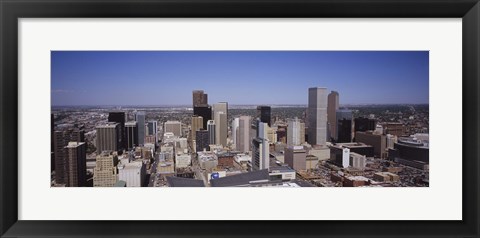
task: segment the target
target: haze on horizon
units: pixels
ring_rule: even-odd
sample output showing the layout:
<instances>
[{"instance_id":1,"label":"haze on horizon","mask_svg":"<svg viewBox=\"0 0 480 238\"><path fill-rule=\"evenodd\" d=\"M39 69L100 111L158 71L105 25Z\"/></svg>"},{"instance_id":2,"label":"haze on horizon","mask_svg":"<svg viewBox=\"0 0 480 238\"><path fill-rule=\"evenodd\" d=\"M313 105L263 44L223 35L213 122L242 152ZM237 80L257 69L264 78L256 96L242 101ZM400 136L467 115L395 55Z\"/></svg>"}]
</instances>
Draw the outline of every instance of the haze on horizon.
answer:
<instances>
[{"instance_id":1,"label":"haze on horizon","mask_svg":"<svg viewBox=\"0 0 480 238\"><path fill-rule=\"evenodd\" d=\"M325 87L330 91L340 92L340 105L383 104L428 104L429 94L429 51L51 51L51 100L53 106L119 106L192 105L192 90L205 90L210 104L225 101L232 105L307 105L308 87Z\"/></svg>"}]
</instances>

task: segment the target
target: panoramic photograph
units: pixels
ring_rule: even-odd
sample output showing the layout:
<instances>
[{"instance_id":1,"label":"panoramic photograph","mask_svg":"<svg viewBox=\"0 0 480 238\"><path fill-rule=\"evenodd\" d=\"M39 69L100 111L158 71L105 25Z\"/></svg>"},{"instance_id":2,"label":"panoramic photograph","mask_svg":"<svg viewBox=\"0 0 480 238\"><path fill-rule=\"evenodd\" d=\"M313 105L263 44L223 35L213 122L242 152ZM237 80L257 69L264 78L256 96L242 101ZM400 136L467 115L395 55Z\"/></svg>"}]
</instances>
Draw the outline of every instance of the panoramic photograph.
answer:
<instances>
[{"instance_id":1,"label":"panoramic photograph","mask_svg":"<svg viewBox=\"0 0 480 238\"><path fill-rule=\"evenodd\" d=\"M170 187L280 187L284 188L317 187L429 187L429 51L51 51L51 187Z\"/></svg>"}]
</instances>

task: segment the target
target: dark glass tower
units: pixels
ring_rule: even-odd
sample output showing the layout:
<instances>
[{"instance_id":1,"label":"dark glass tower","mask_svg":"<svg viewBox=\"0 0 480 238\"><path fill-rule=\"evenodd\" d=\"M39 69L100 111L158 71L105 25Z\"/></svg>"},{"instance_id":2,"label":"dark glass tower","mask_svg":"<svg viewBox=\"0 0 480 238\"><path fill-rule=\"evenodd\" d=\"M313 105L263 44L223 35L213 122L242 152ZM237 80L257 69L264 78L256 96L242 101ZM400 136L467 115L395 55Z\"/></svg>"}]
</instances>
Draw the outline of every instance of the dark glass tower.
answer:
<instances>
[{"instance_id":1,"label":"dark glass tower","mask_svg":"<svg viewBox=\"0 0 480 238\"><path fill-rule=\"evenodd\" d=\"M212 120L212 110L211 106L207 105L200 105L194 107L194 111L193 114L199 116L203 117L203 128L207 128L207 122L208 120Z\"/></svg>"},{"instance_id":2,"label":"dark glass tower","mask_svg":"<svg viewBox=\"0 0 480 238\"><path fill-rule=\"evenodd\" d=\"M120 124L120 138L121 142L120 143L120 147L121 149L125 149L126 147L126 142L125 123L125 112L109 112L108 121L109 122L115 122Z\"/></svg>"},{"instance_id":3,"label":"dark glass tower","mask_svg":"<svg viewBox=\"0 0 480 238\"><path fill-rule=\"evenodd\" d=\"M257 117L260 118L260 121L268 124L268 126L271 126L271 107L269 106L258 106L257 109Z\"/></svg>"}]
</instances>

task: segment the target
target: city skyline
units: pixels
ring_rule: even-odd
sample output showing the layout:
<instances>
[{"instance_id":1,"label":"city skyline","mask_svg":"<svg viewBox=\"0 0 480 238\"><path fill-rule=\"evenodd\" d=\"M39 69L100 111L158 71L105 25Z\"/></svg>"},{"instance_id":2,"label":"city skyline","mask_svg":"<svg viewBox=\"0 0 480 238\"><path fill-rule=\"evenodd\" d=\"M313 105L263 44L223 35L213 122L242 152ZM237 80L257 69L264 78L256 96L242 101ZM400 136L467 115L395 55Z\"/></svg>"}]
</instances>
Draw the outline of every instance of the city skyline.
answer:
<instances>
[{"instance_id":1,"label":"city skyline","mask_svg":"<svg viewBox=\"0 0 480 238\"><path fill-rule=\"evenodd\" d=\"M51 92L52 106L118 106L191 105L191 92L199 88L209 94L209 103L227 102L231 105L307 105L306 89L312 87L326 87L329 91L338 91L342 96L339 105L384 104L428 104L428 51L299 51L70 51L52 51L52 77Z\"/></svg>"}]
</instances>

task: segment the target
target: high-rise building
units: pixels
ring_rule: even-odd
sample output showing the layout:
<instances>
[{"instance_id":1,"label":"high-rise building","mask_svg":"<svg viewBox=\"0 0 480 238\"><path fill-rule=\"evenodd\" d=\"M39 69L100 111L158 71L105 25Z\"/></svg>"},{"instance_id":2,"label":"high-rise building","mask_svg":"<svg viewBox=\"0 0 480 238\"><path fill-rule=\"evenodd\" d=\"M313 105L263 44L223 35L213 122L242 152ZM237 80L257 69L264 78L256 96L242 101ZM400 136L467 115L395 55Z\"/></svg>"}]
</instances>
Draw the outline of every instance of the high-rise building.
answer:
<instances>
[{"instance_id":1,"label":"high-rise building","mask_svg":"<svg viewBox=\"0 0 480 238\"><path fill-rule=\"evenodd\" d=\"M203 117L195 115L193 115L191 119L191 130L192 140L195 140L196 138L196 131L200 129L204 129L203 126Z\"/></svg>"},{"instance_id":2,"label":"high-rise building","mask_svg":"<svg viewBox=\"0 0 480 238\"><path fill-rule=\"evenodd\" d=\"M204 150L205 149L209 150L209 133L207 130L201 129L196 131L196 151L199 152Z\"/></svg>"},{"instance_id":3,"label":"high-rise building","mask_svg":"<svg viewBox=\"0 0 480 238\"><path fill-rule=\"evenodd\" d=\"M352 127L352 112L353 111L344 109L345 110L337 110L336 116L337 122L337 131L336 142L339 143L344 143L351 142L352 140L352 132L353 134Z\"/></svg>"},{"instance_id":4,"label":"high-rise building","mask_svg":"<svg viewBox=\"0 0 480 238\"><path fill-rule=\"evenodd\" d=\"M140 161L136 161L138 162L126 163L128 164L119 165L119 169L118 174L119 180L124 181L126 182L126 186L129 187L141 187L144 185L146 174L146 166Z\"/></svg>"},{"instance_id":5,"label":"high-rise building","mask_svg":"<svg viewBox=\"0 0 480 238\"><path fill-rule=\"evenodd\" d=\"M268 126L271 126L271 107L269 106L257 106L257 118L260 118L260 121L268 124Z\"/></svg>"},{"instance_id":6,"label":"high-rise building","mask_svg":"<svg viewBox=\"0 0 480 238\"><path fill-rule=\"evenodd\" d=\"M269 169L270 155L268 137L268 124L257 119L256 123L257 125L257 130L256 137L252 141L252 169L255 170Z\"/></svg>"},{"instance_id":7,"label":"high-rise building","mask_svg":"<svg viewBox=\"0 0 480 238\"><path fill-rule=\"evenodd\" d=\"M288 126L287 129L287 145L290 146L300 145L302 142L302 133L304 137L304 133L301 132L303 123L296 117L293 119L288 119L287 122ZM303 129L304 131L304 127L303 125Z\"/></svg>"},{"instance_id":8,"label":"high-rise building","mask_svg":"<svg viewBox=\"0 0 480 238\"><path fill-rule=\"evenodd\" d=\"M103 152L104 151L116 151L114 152L120 151L121 147L121 138L120 140L121 135L120 124L118 123L113 122L109 122L106 124L97 126L96 129L96 140L97 154L99 154Z\"/></svg>"},{"instance_id":9,"label":"high-rise building","mask_svg":"<svg viewBox=\"0 0 480 238\"><path fill-rule=\"evenodd\" d=\"M182 123L179 121L166 121L164 124L164 133L172 133L176 136L182 136Z\"/></svg>"},{"instance_id":10,"label":"high-rise building","mask_svg":"<svg viewBox=\"0 0 480 238\"><path fill-rule=\"evenodd\" d=\"M327 139L330 140L333 136L333 139L336 139L337 131L336 132L337 127L336 112L339 108L339 93L335 91L331 91L331 92L328 96L327 114L328 116L328 133L329 135Z\"/></svg>"},{"instance_id":11,"label":"high-rise building","mask_svg":"<svg viewBox=\"0 0 480 238\"><path fill-rule=\"evenodd\" d=\"M138 146L138 133L137 122L135 121L129 121L131 122L126 122L125 125L126 139L127 149L130 150L137 146Z\"/></svg>"},{"instance_id":12,"label":"high-rise building","mask_svg":"<svg viewBox=\"0 0 480 238\"><path fill-rule=\"evenodd\" d=\"M155 139L154 140L156 145L158 142L158 134L157 121L149 121L147 124L147 135L150 136L154 136Z\"/></svg>"},{"instance_id":13,"label":"high-rise building","mask_svg":"<svg viewBox=\"0 0 480 238\"><path fill-rule=\"evenodd\" d=\"M55 130L53 139L54 149L55 174L55 182L58 184L67 184L68 179L67 156L65 149L69 142L85 142L85 139L83 126L78 127L72 126L65 127L59 127Z\"/></svg>"},{"instance_id":14,"label":"high-rise building","mask_svg":"<svg viewBox=\"0 0 480 238\"><path fill-rule=\"evenodd\" d=\"M216 143L215 138L216 140L216 128L215 121L211 120L210 119L207 123L207 128L209 135L209 144L211 145L215 145Z\"/></svg>"},{"instance_id":15,"label":"high-rise building","mask_svg":"<svg viewBox=\"0 0 480 238\"><path fill-rule=\"evenodd\" d=\"M140 111L135 114L135 121L137 122L138 138L138 144L140 145L144 145L145 143L145 118L146 120L145 112L141 111Z\"/></svg>"},{"instance_id":16,"label":"high-rise building","mask_svg":"<svg viewBox=\"0 0 480 238\"><path fill-rule=\"evenodd\" d=\"M237 132L239 125L239 118L235 118L232 120L231 135L233 142L232 148L236 149L237 139Z\"/></svg>"},{"instance_id":17,"label":"high-rise building","mask_svg":"<svg viewBox=\"0 0 480 238\"><path fill-rule=\"evenodd\" d=\"M227 118L227 114L223 112L216 112L215 117L215 143L223 146L227 146L227 137L228 133Z\"/></svg>"},{"instance_id":18,"label":"high-rise building","mask_svg":"<svg viewBox=\"0 0 480 238\"><path fill-rule=\"evenodd\" d=\"M298 171L307 169L307 165L306 158L307 154L306 151L303 146L288 146L285 150L284 161L292 168Z\"/></svg>"},{"instance_id":19,"label":"high-rise building","mask_svg":"<svg viewBox=\"0 0 480 238\"><path fill-rule=\"evenodd\" d=\"M240 151L241 152L249 152L251 143L250 142L250 133L251 117L249 116L243 116L239 117L239 123L238 130L236 133L236 150Z\"/></svg>"},{"instance_id":20,"label":"high-rise building","mask_svg":"<svg viewBox=\"0 0 480 238\"><path fill-rule=\"evenodd\" d=\"M125 112L109 112L108 118L108 122L112 122L119 123L120 125L120 134L119 141L121 150L126 148L126 143L125 124L126 121Z\"/></svg>"},{"instance_id":21,"label":"high-rise building","mask_svg":"<svg viewBox=\"0 0 480 238\"><path fill-rule=\"evenodd\" d=\"M309 88L308 105L307 112L309 125L308 130L308 142L312 145L325 145L326 143L327 129L326 131L327 123L327 88L314 87L316 88Z\"/></svg>"},{"instance_id":22,"label":"high-rise building","mask_svg":"<svg viewBox=\"0 0 480 238\"><path fill-rule=\"evenodd\" d=\"M96 157L96 165L94 169L93 184L94 187L113 187L118 180L118 175L116 167L118 163L118 156L107 152L103 152Z\"/></svg>"},{"instance_id":23,"label":"high-rise building","mask_svg":"<svg viewBox=\"0 0 480 238\"><path fill-rule=\"evenodd\" d=\"M86 144L83 142L69 142L67 146L64 147L66 159L67 176L66 187L82 187L86 186Z\"/></svg>"},{"instance_id":24,"label":"high-rise building","mask_svg":"<svg viewBox=\"0 0 480 238\"><path fill-rule=\"evenodd\" d=\"M208 98L207 94L205 94L203 90L194 90L192 91L193 101L193 107L200 106L200 105L204 105L208 104Z\"/></svg>"},{"instance_id":25,"label":"high-rise building","mask_svg":"<svg viewBox=\"0 0 480 238\"><path fill-rule=\"evenodd\" d=\"M368 131L372 131L376 129L376 124L375 119L371 119L362 117L359 117L354 119L354 131L356 132L360 131L363 132Z\"/></svg>"},{"instance_id":26,"label":"high-rise building","mask_svg":"<svg viewBox=\"0 0 480 238\"><path fill-rule=\"evenodd\" d=\"M207 105L198 105L193 108L194 112L193 113L194 115L201 116L203 119L203 128L206 129L207 127L207 122L208 120L212 120L212 110L211 106Z\"/></svg>"}]
</instances>

